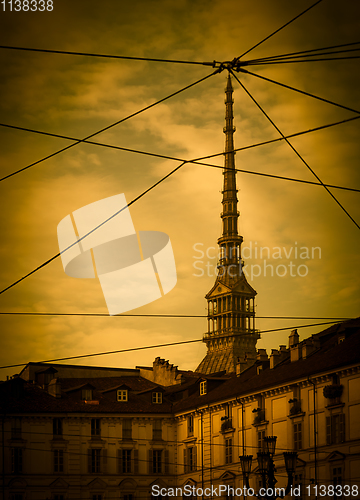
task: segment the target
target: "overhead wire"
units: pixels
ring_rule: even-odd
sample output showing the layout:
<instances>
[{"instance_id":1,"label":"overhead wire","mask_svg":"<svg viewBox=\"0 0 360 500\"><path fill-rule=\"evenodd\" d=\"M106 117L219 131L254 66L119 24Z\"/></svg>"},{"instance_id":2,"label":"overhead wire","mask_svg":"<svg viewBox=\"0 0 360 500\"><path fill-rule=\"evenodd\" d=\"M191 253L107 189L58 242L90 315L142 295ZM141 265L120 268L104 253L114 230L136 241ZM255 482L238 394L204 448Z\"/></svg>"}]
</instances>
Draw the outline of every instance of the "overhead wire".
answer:
<instances>
[{"instance_id":1,"label":"overhead wire","mask_svg":"<svg viewBox=\"0 0 360 500\"><path fill-rule=\"evenodd\" d=\"M138 317L171 318L208 318L207 314L200 315L180 314L139 314L123 313L110 316L109 313L74 313L52 312L22 311L0 311L0 315L14 315L37 316L62 316L105 317L113 318L118 317ZM309 320L325 320L346 321L356 318L342 317L320 317L298 316L256 316L257 319L279 319L292 320L296 319Z\"/></svg>"},{"instance_id":2,"label":"overhead wire","mask_svg":"<svg viewBox=\"0 0 360 500\"><path fill-rule=\"evenodd\" d=\"M148 188L135 198L126 205L112 215L107 219L95 227L90 231L80 238L79 238L66 248L56 254L38 266L30 272L18 279L0 291L0 295L1 294L12 288L46 266L59 257L64 253L76 245L81 241L86 238L109 221L115 217L128 207L140 199L149 192L156 187L161 183L180 169L187 162L185 161L172 170L158 181Z\"/></svg>"},{"instance_id":3,"label":"overhead wire","mask_svg":"<svg viewBox=\"0 0 360 500\"><path fill-rule=\"evenodd\" d=\"M333 101L324 98L316 95L296 88L291 86L263 76L249 71L242 68L240 68L239 71L245 73L272 83L288 89L313 98L318 100L335 106L355 113L360 115L360 111L350 107L342 105Z\"/></svg>"},{"instance_id":4,"label":"overhead wire","mask_svg":"<svg viewBox=\"0 0 360 500\"><path fill-rule=\"evenodd\" d=\"M35 52L57 54L83 56L101 58L113 59L132 60L137 61L160 62L170 63L187 64L198 65L213 66L214 62L208 62L190 61L170 59L155 58L139 57L134 56L114 55L94 53L79 52L75 51L70 51L47 49L3 45L0 45L0 49L4 49Z\"/></svg>"},{"instance_id":5,"label":"overhead wire","mask_svg":"<svg viewBox=\"0 0 360 500\"><path fill-rule=\"evenodd\" d=\"M25 435L29 434L37 436L51 436L55 437L54 442L58 436L54 436L53 432L39 431L33 431L35 430L27 431L21 430L21 435ZM90 434L64 433L64 431L61 435L61 437L69 438L73 437L84 439L90 439L95 437ZM220 443L211 442L204 440L203 444L209 447L214 447L212 448L220 447L225 448L227 444L218 442ZM178 440L166 439L166 443L173 444L180 444ZM276 450L287 451L292 451L292 448L284 448L276 447ZM149 442L149 438L144 438L136 437L136 441L144 441ZM258 449L258 445L245 445L245 448ZM121 418L127 418L126 413L122 413L118 412L117 417L121 414ZM11 435L12 429L4 429L4 433ZM105 417L94 417L97 418L103 418L105 419L110 417L111 413L107 413ZM242 444L233 444L234 447L238 448L242 448ZM94 418L91 413L84 414L90 418L88 419ZM99 435L105 439L115 439L110 437ZM114 438L118 440L120 437ZM60 417L52 417L55 418L62 418ZM161 419L163 417L157 417ZM300 450L304 452L306 450ZM182 465L181 463L176 465ZM236 399L234 398L228 398L231 399ZM8 446L12 446L11 444ZM154 415L153 413L150 414Z\"/></svg>"},{"instance_id":6,"label":"overhead wire","mask_svg":"<svg viewBox=\"0 0 360 500\"><path fill-rule=\"evenodd\" d=\"M203 342L203 339L193 339L195 340L190 340L163 344L159 344L150 346L145 346L125 349L101 352L97 353L88 354L58 358L47 360L39 361L35 363L54 363L60 361L93 357L104 355L115 354L134 351L150 349L161 347L166 347L184 344ZM261 334L289 330L334 324L340 323L342 321L334 320L326 322L315 323L304 325L292 326L274 329L260 331ZM0 366L0 369L11 368L25 366L29 363L25 362L26 363L22 363Z\"/></svg>"},{"instance_id":7,"label":"overhead wire","mask_svg":"<svg viewBox=\"0 0 360 500\"><path fill-rule=\"evenodd\" d=\"M276 60L265 62L256 62L247 64L246 66L270 65L282 64L297 63L316 62L333 61L337 61L353 59L359 59L360 55L358 56L335 57L324 58L312 59L287 59L289 60L285 59Z\"/></svg>"},{"instance_id":8,"label":"overhead wire","mask_svg":"<svg viewBox=\"0 0 360 500\"><path fill-rule=\"evenodd\" d=\"M159 100L129 115L122 119L115 122L110 125L103 128L87 136L83 139L79 139L73 144L72 144L36 161L1 178L0 177L0 182L28 169L33 166L38 164L59 154L89 139L103 132L108 130L121 123L132 118L149 109L163 102L200 83L206 80L212 76L218 73L218 69L206 76Z\"/></svg>"},{"instance_id":9,"label":"overhead wire","mask_svg":"<svg viewBox=\"0 0 360 500\"><path fill-rule=\"evenodd\" d=\"M236 59L238 60L245 56L247 54L279 32L283 29L289 25L294 21L299 18L314 7L319 4L322 0L318 0L313 4L299 14L294 17L279 28L274 31L259 42L254 45L249 49L243 53Z\"/></svg>"},{"instance_id":10,"label":"overhead wire","mask_svg":"<svg viewBox=\"0 0 360 500\"><path fill-rule=\"evenodd\" d=\"M128 152L164 159L168 159L174 161L185 161L192 164L223 169L227 167L205 163L201 160L224 156L223 152L205 156L192 160L186 160L182 158L139 150L87 140L83 140L76 138L57 134L8 124L0 123L1 127L24 131L78 142ZM278 142L291 138L296 137L335 126L341 124L360 119L360 115L352 117L303 131L298 132L282 137L260 142L234 149L232 152L237 152ZM290 177L276 175L236 168L235 171L254 175L269 177L296 182L321 186L321 184L313 181L292 178ZM346 186L342 186L330 184L324 184L328 187L336 189L347 190L356 192L360 192L360 189Z\"/></svg>"},{"instance_id":11,"label":"overhead wire","mask_svg":"<svg viewBox=\"0 0 360 500\"><path fill-rule=\"evenodd\" d=\"M356 226L360 230L360 226L345 208L331 191L324 184L320 178L304 159L300 154L284 135L281 131L265 111L246 88L243 84L237 77L231 69L230 71L238 82L254 103L278 132L285 140L285 141L298 157L302 162L314 176L321 184L328 193L349 218Z\"/></svg>"},{"instance_id":12,"label":"overhead wire","mask_svg":"<svg viewBox=\"0 0 360 500\"><path fill-rule=\"evenodd\" d=\"M306 56L310 57L311 53L338 48L351 46L356 45L360 45L360 41L358 42L353 42L345 44L342 44L324 47L319 48L315 49L310 49L294 52L276 55L272 56L267 56L260 58L256 58L246 61L246 63L251 63L255 62L266 61L274 59L287 58L294 56L300 56L298 57ZM356 51L360 49L360 47L355 49L348 49ZM333 52L325 52L325 54L329 54ZM314 54L315 57L319 54ZM348 50L344 50L345 53Z\"/></svg>"}]
</instances>

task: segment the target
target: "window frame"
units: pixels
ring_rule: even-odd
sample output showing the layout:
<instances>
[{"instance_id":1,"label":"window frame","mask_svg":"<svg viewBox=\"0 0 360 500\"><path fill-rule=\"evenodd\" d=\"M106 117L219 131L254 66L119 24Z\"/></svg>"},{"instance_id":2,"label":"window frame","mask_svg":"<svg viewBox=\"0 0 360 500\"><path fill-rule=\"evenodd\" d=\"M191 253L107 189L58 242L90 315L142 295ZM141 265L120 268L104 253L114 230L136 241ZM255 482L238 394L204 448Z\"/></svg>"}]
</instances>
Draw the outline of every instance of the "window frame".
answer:
<instances>
[{"instance_id":1,"label":"window frame","mask_svg":"<svg viewBox=\"0 0 360 500\"><path fill-rule=\"evenodd\" d=\"M54 473L63 473L64 471L64 450L62 449L54 449L53 452L53 469Z\"/></svg>"},{"instance_id":2,"label":"window frame","mask_svg":"<svg viewBox=\"0 0 360 500\"><path fill-rule=\"evenodd\" d=\"M101 436L101 419L99 418L92 418L91 421L91 438L100 438Z\"/></svg>"},{"instance_id":3,"label":"window frame","mask_svg":"<svg viewBox=\"0 0 360 500\"><path fill-rule=\"evenodd\" d=\"M225 464L232 464L233 462L233 441L232 437L230 438L225 438Z\"/></svg>"},{"instance_id":4,"label":"window frame","mask_svg":"<svg viewBox=\"0 0 360 500\"><path fill-rule=\"evenodd\" d=\"M162 392L156 391L158 392L152 392L152 404L162 404L163 400L163 396Z\"/></svg>"},{"instance_id":5,"label":"window frame","mask_svg":"<svg viewBox=\"0 0 360 500\"><path fill-rule=\"evenodd\" d=\"M23 448L19 447L15 447L11 448L11 473L14 474L22 474L23 472Z\"/></svg>"},{"instance_id":6,"label":"window frame","mask_svg":"<svg viewBox=\"0 0 360 500\"><path fill-rule=\"evenodd\" d=\"M127 402L128 400L128 390L126 389L121 389L117 390L117 401L120 402Z\"/></svg>"},{"instance_id":7,"label":"window frame","mask_svg":"<svg viewBox=\"0 0 360 500\"><path fill-rule=\"evenodd\" d=\"M62 437L63 433L63 422L61 418L55 417L53 419L53 437L58 437L56 438Z\"/></svg>"},{"instance_id":8,"label":"window frame","mask_svg":"<svg viewBox=\"0 0 360 500\"><path fill-rule=\"evenodd\" d=\"M205 381L200 381L199 390L200 396L208 394L207 393L207 380L203 380Z\"/></svg>"},{"instance_id":9,"label":"window frame","mask_svg":"<svg viewBox=\"0 0 360 500\"><path fill-rule=\"evenodd\" d=\"M302 422L300 421L298 422L294 422L293 425L293 446L295 451L302 450L303 448L303 429Z\"/></svg>"},{"instance_id":10,"label":"window frame","mask_svg":"<svg viewBox=\"0 0 360 500\"><path fill-rule=\"evenodd\" d=\"M128 440L132 440L132 419L130 418L123 418L122 423L122 439Z\"/></svg>"}]
</instances>

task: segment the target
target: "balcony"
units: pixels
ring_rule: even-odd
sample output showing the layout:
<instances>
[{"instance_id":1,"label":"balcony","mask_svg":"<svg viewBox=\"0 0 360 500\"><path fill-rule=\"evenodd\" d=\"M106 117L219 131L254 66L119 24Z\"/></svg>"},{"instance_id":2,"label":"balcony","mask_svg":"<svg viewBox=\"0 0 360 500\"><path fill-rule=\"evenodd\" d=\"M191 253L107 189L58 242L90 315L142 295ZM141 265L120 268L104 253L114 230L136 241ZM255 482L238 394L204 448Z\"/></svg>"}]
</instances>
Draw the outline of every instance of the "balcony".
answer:
<instances>
[{"instance_id":1,"label":"balcony","mask_svg":"<svg viewBox=\"0 0 360 500\"><path fill-rule=\"evenodd\" d=\"M222 422L221 427L221 432L223 433L231 431L235 431L234 430L232 423L232 418L224 416L224 417L221 418Z\"/></svg>"},{"instance_id":2,"label":"balcony","mask_svg":"<svg viewBox=\"0 0 360 500\"><path fill-rule=\"evenodd\" d=\"M256 426L262 424L266 422L265 417L265 409L257 408L258 409L254 409L253 412L255 414L254 417L253 425Z\"/></svg>"},{"instance_id":3,"label":"balcony","mask_svg":"<svg viewBox=\"0 0 360 500\"><path fill-rule=\"evenodd\" d=\"M341 399L341 398L343 391L343 385L339 384L330 384L332 385L325 386L323 389L323 393L324 397L328 400L328 406L333 406L340 405L342 404Z\"/></svg>"}]
</instances>

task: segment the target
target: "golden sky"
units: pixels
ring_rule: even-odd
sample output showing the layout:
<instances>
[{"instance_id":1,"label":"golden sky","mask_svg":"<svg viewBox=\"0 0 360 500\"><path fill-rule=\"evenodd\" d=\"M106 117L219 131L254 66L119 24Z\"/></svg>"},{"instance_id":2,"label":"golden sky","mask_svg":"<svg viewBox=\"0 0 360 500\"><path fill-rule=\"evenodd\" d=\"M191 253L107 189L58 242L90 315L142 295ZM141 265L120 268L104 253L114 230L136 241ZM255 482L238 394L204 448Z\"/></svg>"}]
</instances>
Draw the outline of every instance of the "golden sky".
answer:
<instances>
[{"instance_id":1,"label":"golden sky","mask_svg":"<svg viewBox=\"0 0 360 500\"><path fill-rule=\"evenodd\" d=\"M226 61L237 57L312 4L303 0L218 0L86 1L55 0L52 12L8 12L0 12L0 45L193 61ZM238 173L240 232L244 238L246 268L260 275L248 280L258 292L256 316L358 317L359 313L359 230L322 187ZM81 139L212 73L212 67L17 51L1 48L0 109L2 123ZM180 163L83 143L0 183L1 210L1 290L58 253L57 224L68 214L85 205L122 192L129 202ZM140 314L206 314L205 295L214 284L214 248L220 233L222 170L188 164L129 208L137 230L163 231L169 235L174 249L178 278L177 286L164 297L132 312ZM200 338L207 329L206 319L176 319L125 317L34 317L1 315L0 365L18 363ZM223 152L225 71L93 138L98 142L186 159ZM98 280L73 279L65 274L59 258L0 296L0 312L22 312L107 313L107 309ZM325 0L248 54L246 59L356 42L359 34L360 4L351 0ZM359 120L291 139L292 144L325 183L360 188L359 159ZM263 66L252 66L249 70L360 111L360 75L358 59ZM285 135L357 116L352 112L318 101L240 72L238 77ZM0 127L2 177L71 144L68 140ZM236 153L237 168L309 180L315 179L284 141ZM200 343L73 361L77 363L127 367L150 364L157 355L185 369L195 369L205 354L206 346ZM240 147L275 138L279 135L242 89L234 80L235 146ZM360 223L359 193L335 189L331 190L356 221ZM269 266L285 265L286 277L264 275L264 260L254 254L261 246L270 248ZM288 331L277 333L264 333L257 347L274 348L287 343ZM313 321L257 319L257 327L264 330L309 323ZM200 258L194 247L211 251L195 269L194 264ZM300 329L302 338L323 328ZM1 372L1 378L21 370L12 368ZM222 157L209 162L222 165Z\"/></svg>"}]
</instances>

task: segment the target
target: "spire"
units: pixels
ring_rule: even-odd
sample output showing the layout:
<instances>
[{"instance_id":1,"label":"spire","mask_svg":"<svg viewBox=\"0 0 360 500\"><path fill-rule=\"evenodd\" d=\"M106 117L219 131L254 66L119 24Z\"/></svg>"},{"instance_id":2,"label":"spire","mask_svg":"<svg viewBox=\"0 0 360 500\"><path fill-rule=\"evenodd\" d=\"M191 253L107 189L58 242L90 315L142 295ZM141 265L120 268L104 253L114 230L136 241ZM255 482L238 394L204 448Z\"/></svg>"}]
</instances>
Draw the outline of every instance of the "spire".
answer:
<instances>
[{"instance_id":1,"label":"spire","mask_svg":"<svg viewBox=\"0 0 360 500\"><path fill-rule=\"evenodd\" d=\"M231 265L231 277L238 278L241 274L241 245L243 238L238 233L238 221L239 213L237 207L238 202L236 184L235 158L234 145L234 133L236 129L233 124L233 90L230 72L227 79L227 85L225 91L226 96L225 101L226 108L225 117L225 126L223 130L225 134L225 150L224 154L225 158L223 175L224 175L222 197L222 203L223 209L221 214L222 224L222 235L218 240L220 251L219 269L222 276L229 278L229 268Z\"/></svg>"},{"instance_id":2,"label":"spire","mask_svg":"<svg viewBox=\"0 0 360 500\"><path fill-rule=\"evenodd\" d=\"M225 104L226 106L224 131L225 135L225 141L222 201L222 234L218 240L219 254L218 273L214 285L206 296L208 304L208 330L203 339L207 346L207 354L196 369L197 372L208 374L223 371L231 373L244 369L254 363L256 358L256 343L259 335L255 327L255 300L256 292L247 282L246 277L242 271L243 263L241 259L241 246L243 239L238 233L238 220L236 178L234 145L233 104L233 91L230 73L227 79Z\"/></svg>"}]
</instances>

